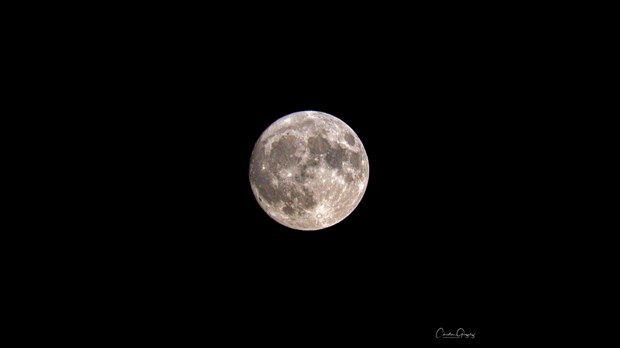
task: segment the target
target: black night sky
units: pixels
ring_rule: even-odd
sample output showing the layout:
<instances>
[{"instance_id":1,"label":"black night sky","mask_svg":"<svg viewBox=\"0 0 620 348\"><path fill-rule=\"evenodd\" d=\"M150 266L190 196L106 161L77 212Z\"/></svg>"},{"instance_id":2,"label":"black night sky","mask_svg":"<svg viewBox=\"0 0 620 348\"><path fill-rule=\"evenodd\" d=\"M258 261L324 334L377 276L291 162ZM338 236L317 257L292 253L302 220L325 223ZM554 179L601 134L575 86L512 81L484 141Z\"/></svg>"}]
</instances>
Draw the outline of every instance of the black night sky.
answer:
<instances>
[{"instance_id":1,"label":"black night sky","mask_svg":"<svg viewBox=\"0 0 620 348\"><path fill-rule=\"evenodd\" d=\"M492 30L498 24L445 26L440 23L408 21L401 18L378 25L340 25L333 18L316 27L303 27L286 34L284 21L237 32L222 25L176 20L174 30L167 27L126 45L126 56L102 73L110 84L110 112L107 121L117 138L111 140L118 169L113 170L102 189L117 193L113 213L106 222L111 235L105 244L116 255L112 264L114 284L125 284L121 303L131 303L131 317L162 335L192 337L208 341L211 334L233 342L242 341L323 344L373 342L382 347L419 342L442 343L433 336L438 328L476 332L478 342L488 341L503 329L498 317L520 305L520 297L513 292L521 286L523 246L534 238L530 228L533 216L542 212L525 203L531 200L532 162L542 161L534 149L544 125L533 111L538 96L530 62L510 30ZM249 186L248 169L252 148L263 130L279 117L299 110L321 110L341 119L357 132L369 155L370 177L365 196L356 210L343 222L322 231L305 232L288 229L269 218L256 202Z\"/></svg>"}]
</instances>

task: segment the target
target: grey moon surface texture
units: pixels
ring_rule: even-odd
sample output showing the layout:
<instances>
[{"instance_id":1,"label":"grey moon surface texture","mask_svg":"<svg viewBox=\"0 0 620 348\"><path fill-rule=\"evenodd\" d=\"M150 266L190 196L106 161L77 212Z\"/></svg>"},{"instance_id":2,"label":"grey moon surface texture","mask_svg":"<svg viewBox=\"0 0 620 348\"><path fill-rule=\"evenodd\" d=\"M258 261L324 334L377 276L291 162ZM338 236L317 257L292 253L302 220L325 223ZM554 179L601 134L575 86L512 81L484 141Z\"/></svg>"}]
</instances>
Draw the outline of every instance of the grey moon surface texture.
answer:
<instances>
[{"instance_id":1,"label":"grey moon surface texture","mask_svg":"<svg viewBox=\"0 0 620 348\"><path fill-rule=\"evenodd\" d=\"M346 123L331 115L317 111L300 111L285 116L272 123L262 134L256 143L251 156L249 174L252 191L259 205L272 219L285 226L299 230L319 230L335 225L347 217L359 204L365 192L369 177L369 161L364 147L358 136Z\"/></svg>"}]
</instances>

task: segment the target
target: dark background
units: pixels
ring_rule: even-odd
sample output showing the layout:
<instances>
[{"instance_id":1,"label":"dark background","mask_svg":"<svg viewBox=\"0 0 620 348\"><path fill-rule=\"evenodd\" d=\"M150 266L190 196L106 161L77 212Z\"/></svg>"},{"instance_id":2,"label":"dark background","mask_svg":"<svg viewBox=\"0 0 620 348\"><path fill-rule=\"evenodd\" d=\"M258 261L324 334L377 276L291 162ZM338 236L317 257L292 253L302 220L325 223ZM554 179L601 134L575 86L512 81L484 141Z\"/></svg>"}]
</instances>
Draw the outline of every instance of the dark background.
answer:
<instances>
[{"instance_id":1,"label":"dark background","mask_svg":"<svg viewBox=\"0 0 620 348\"><path fill-rule=\"evenodd\" d=\"M517 310L528 312L527 296L538 290L532 286L531 261L540 253L537 217L545 213L546 192L538 190L545 176L540 168L553 159L543 139L553 121L543 116L547 110L539 102L548 96L545 45L503 14L483 21L459 15L459 9L408 13L394 11L358 14L305 9L294 22L286 15L266 17L227 15L220 21L183 11L162 17L134 13L117 31L91 34L85 55L90 71L83 79L101 81L97 93L87 94L86 104L98 114L91 132L84 135L101 139L97 154L106 160L95 166L102 207L95 212L98 230L84 253L100 255L93 271L103 308L117 317L109 327L156 338L269 342L296 346L301 343L376 343L382 347L395 343L447 343L433 338L438 328L476 333L475 343L495 341L515 327L504 322ZM321 110L342 119L359 135L369 156L370 178L363 201L349 217L331 228L314 232L293 231L273 221L259 208L250 188L248 174L251 151L261 132L279 117L300 110Z\"/></svg>"}]
</instances>

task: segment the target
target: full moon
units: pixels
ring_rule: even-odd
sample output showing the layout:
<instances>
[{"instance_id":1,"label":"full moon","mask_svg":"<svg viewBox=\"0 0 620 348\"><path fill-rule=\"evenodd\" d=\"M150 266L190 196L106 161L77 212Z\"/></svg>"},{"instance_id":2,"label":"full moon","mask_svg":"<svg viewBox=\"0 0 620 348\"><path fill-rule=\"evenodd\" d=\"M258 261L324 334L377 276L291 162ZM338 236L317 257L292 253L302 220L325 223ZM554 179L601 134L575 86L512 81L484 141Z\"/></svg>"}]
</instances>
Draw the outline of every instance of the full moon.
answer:
<instances>
[{"instance_id":1,"label":"full moon","mask_svg":"<svg viewBox=\"0 0 620 348\"><path fill-rule=\"evenodd\" d=\"M249 174L251 188L260 207L275 221L290 228L301 230L319 230L335 225L347 217L357 207L365 192L369 176L369 164L365 148L357 135L346 123L335 117L326 113L315 111L302 111L287 115L277 120L264 131L256 143L251 156Z\"/></svg>"}]
</instances>

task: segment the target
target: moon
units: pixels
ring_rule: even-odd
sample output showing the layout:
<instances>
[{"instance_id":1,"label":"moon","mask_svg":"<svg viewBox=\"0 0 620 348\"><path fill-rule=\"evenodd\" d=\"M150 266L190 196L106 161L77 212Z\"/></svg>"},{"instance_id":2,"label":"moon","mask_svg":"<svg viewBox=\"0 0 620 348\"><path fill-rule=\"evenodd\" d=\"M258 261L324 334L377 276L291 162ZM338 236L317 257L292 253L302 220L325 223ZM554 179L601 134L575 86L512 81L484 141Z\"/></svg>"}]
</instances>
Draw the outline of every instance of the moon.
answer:
<instances>
[{"instance_id":1,"label":"moon","mask_svg":"<svg viewBox=\"0 0 620 348\"><path fill-rule=\"evenodd\" d=\"M252 191L260 207L274 220L283 225L293 229L310 231L322 229L335 225L350 215L360 202L365 192L369 177L369 162L364 146L355 132L343 121L327 113L316 111L300 111L285 116L272 123L262 134L254 146L250 162L249 177Z\"/></svg>"}]
</instances>

